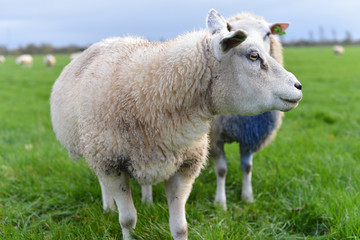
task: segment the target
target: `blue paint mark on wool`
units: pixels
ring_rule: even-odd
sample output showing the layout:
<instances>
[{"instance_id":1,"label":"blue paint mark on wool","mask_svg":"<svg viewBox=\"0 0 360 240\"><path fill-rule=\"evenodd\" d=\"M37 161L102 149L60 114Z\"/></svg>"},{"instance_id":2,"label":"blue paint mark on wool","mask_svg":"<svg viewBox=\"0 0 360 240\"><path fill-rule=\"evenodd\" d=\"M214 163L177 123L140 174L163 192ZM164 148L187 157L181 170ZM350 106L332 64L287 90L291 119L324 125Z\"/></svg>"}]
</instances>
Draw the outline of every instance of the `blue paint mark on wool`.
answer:
<instances>
[{"instance_id":1,"label":"blue paint mark on wool","mask_svg":"<svg viewBox=\"0 0 360 240\"><path fill-rule=\"evenodd\" d=\"M222 136L226 142L239 142L241 147L254 152L258 150L268 135L276 128L276 124L278 119L278 115L277 111L269 111L256 116L244 116L237 114L231 114L223 117L222 121Z\"/></svg>"}]
</instances>

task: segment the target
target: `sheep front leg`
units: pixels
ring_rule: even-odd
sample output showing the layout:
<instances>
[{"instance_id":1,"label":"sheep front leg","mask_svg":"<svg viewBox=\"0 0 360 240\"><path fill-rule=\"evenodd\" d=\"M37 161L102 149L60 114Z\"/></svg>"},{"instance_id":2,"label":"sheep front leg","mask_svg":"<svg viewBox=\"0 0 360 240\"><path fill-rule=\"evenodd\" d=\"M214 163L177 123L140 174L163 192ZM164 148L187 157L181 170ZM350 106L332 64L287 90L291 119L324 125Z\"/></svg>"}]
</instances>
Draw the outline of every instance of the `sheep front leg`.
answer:
<instances>
[{"instance_id":1,"label":"sheep front leg","mask_svg":"<svg viewBox=\"0 0 360 240\"><path fill-rule=\"evenodd\" d=\"M142 195L142 202L144 203L148 203L146 204L151 205L153 203L152 186L153 185L141 185Z\"/></svg>"},{"instance_id":2,"label":"sheep front leg","mask_svg":"<svg viewBox=\"0 0 360 240\"><path fill-rule=\"evenodd\" d=\"M253 153L245 151L241 151L241 168L243 177L242 178L242 199L247 202L253 202L254 200L252 186L251 182L252 172L252 165Z\"/></svg>"},{"instance_id":3,"label":"sheep front leg","mask_svg":"<svg viewBox=\"0 0 360 240\"><path fill-rule=\"evenodd\" d=\"M187 224L185 216L185 205L191 191L194 179L190 177L186 177L182 175L178 172L169 178L165 183L165 187L166 193L169 209L169 221L171 234L174 240L187 240Z\"/></svg>"},{"instance_id":4,"label":"sheep front leg","mask_svg":"<svg viewBox=\"0 0 360 240\"><path fill-rule=\"evenodd\" d=\"M133 203L128 175L122 172L121 171L120 176L116 175L100 175L99 178L101 183L103 184L114 199L118 208L119 216L119 221L122 228L123 239L127 240L131 239L131 233L135 227L137 220L137 215L135 207Z\"/></svg>"},{"instance_id":5,"label":"sheep front leg","mask_svg":"<svg viewBox=\"0 0 360 240\"><path fill-rule=\"evenodd\" d=\"M101 189L102 197L103 207L104 211L112 210L115 211L116 209L112 195L110 194L108 190L100 180L99 178L99 181Z\"/></svg>"}]
</instances>

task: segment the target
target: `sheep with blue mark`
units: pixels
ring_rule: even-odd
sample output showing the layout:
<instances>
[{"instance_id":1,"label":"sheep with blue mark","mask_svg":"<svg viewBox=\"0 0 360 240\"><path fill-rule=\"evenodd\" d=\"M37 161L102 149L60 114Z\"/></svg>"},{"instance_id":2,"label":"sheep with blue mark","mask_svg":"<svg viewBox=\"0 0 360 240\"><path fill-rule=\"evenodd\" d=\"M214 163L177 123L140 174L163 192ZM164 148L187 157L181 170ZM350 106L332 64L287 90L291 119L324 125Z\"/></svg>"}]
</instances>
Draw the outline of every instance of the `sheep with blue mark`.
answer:
<instances>
[{"instance_id":1,"label":"sheep with blue mark","mask_svg":"<svg viewBox=\"0 0 360 240\"><path fill-rule=\"evenodd\" d=\"M259 115L250 117L237 114L232 114L224 116L217 116L211 125L210 137L211 141L210 146L210 155L214 160L217 179L217 187L216 191L215 202L218 203L225 209L227 208L226 199L225 185L227 170L227 164L224 149L224 143L238 142L240 146L241 164L241 169L243 174L242 185L242 199L248 202L254 202L253 192L251 183L253 155L265 147L275 138L277 130L281 127L283 112L277 111L270 111ZM262 18L248 13L243 13L228 19L228 26L229 30L243 29L248 32L248 37L261 44L266 51L279 63L283 66L282 46L277 35L283 33L290 24L284 23L275 23L271 24L267 22ZM297 86L301 90L301 85Z\"/></svg>"}]
</instances>

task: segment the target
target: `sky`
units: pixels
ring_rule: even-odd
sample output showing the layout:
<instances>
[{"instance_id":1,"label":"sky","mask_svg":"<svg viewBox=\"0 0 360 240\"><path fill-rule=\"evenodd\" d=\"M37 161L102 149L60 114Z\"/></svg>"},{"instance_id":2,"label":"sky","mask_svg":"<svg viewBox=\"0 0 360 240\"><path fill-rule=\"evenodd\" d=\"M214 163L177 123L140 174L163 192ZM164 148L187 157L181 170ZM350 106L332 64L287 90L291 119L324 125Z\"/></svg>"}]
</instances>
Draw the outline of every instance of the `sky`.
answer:
<instances>
[{"instance_id":1,"label":"sky","mask_svg":"<svg viewBox=\"0 0 360 240\"><path fill-rule=\"evenodd\" d=\"M319 40L322 34L326 39L333 40L336 36L336 40L343 40L349 31L353 40L360 40L360 0L301 0L258 0L254 1L248 0L155 0L63 0L59 1L43 0L0 0L0 45L12 49L30 44L50 44L57 47L72 45L86 46L99 41L108 37L133 35L143 37L153 41L164 40L174 38L178 35L190 31L205 28L205 20L208 10L213 8L226 18L241 12L250 12L263 17L270 23L281 22L289 22L290 26L283 37L283 41L288 41L304 39L310 39L311 34L314 40Z\"/></svg>"}]
</instances>

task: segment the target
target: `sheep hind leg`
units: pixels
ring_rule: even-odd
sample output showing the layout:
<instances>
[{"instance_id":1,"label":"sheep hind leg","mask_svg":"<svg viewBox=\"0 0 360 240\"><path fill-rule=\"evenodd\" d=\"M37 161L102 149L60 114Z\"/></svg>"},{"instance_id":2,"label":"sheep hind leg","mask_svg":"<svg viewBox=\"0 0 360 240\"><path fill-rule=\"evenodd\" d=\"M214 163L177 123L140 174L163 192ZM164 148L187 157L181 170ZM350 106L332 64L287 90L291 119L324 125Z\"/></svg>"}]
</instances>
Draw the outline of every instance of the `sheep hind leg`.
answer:
<instances>
[{"instance_id":1,"label":"sheep hind leg","mask_svg":"<svg viewBox=\"0 0 360 240\"><path fill-rule=\"evenodd\" d=\"M215 203L219 203L221 207L225 210L227 210L226 199L226 188L225 184L226 182L227 164L224 151L220 151L216 154L214 154L214 164L217 181L217 185L215 199Z\"/></svg>"},{"instance_id":2,"label":"sheep hind leg","mask_svg":"<svg viewBox=\"0 0 360 240\"><path fill-rule=\"evenodd\" d=\"M251 152L245 151L241 151L241 160L242 180L242 193L241 195L243 200L247 202L252 202L254 201L253 192L251 181L252 173L252 165L253 153Z\"/></svg>"},{"instance_id":3,"label":"sheep hind leg","mask_svg":"<svg viewBox=\"0 0 360 240\"><path fill-rule=\"evenodd\" d=\"M142 197L142 203L148 203L146 204L151 205L153 203L152 186L153 185L141 185Z\"/></svg>"},{"instance_id":4,"label":"sheep hind leg","mask_svg":"<svg viewBox=\"0 0 360 240\"><path fill-rule=\"evenodd\" d=\"M115 201L118 209L119 215L119 221L122 228L123 240L131 240L131 233L135 227L137 220L137 215L135 207L133 203L130 186L129 178L127 174L121 172L120 175L104 175L98 176L101 182L111 194Z\"/></svg>"},{"instance_id":5,"label":"sheep hind leg","mask_svg":"<svg viewBox=\"0 0 360 240\"><path fill-rule=\"evenodd\" d=\"M165 180L165 185L166 195L168 203L169 209L169 222L171 234L174 240L187 240L187 224L185 216L185 205L191 191L194 179L190 177L186 177L177 172L166 181Z\"/></svg>"},{"instance_id":6,"label":"sheep hind leg","mask_svg":"<svg viewBox=\"0 0 360 240\"><path fill-rule=\"evenodd\" d=\"M116 209L116 208L113 197L112 196L108 190L100 180L99 178L99 181L101 189L102 197L103 207L104 211L108 211L111 210L115 211Z\"/></svg>"}]
</instances>

